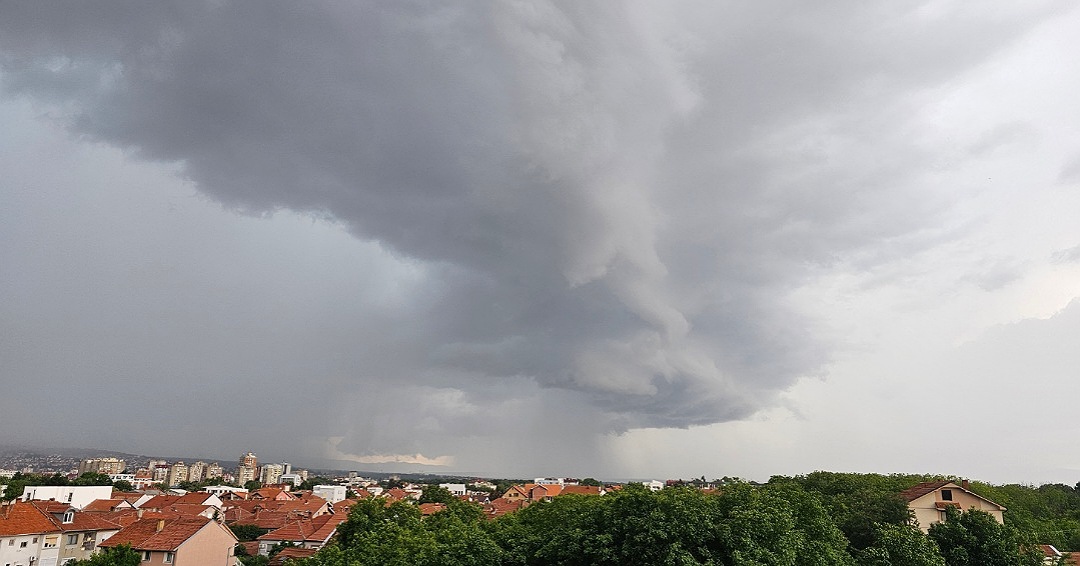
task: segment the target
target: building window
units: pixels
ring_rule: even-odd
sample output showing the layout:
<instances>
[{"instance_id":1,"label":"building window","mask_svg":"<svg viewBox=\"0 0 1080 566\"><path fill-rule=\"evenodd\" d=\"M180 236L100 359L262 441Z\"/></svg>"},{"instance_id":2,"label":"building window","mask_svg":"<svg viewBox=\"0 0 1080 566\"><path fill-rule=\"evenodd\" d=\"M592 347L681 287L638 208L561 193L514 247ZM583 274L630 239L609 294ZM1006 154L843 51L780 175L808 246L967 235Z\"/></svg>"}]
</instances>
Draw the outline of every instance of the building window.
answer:
<instances>
[{"instance_id":1,"label":"building window","mask_svg":"<svg viewBox=\"0 0 1080 566\"><path fill-rule=\"evenodd\" d=\"M173 561L173 553L171 552L167 552L165 553L164 562L167 563L172 563Z\"/></svg>"},{"instance_id":2,"label":"building window","mask_svg":"<svg viewBox=\"0 0 1080 566\"><path fill-rule=\"evenodd\" d=\"M952 501L953 499L952 495L952 491L948 489L944 489L942 490L941 491L941 497L943 501Z\"/></svg>"},{"instance_id":3,"label":"building window","mask_svg":"<svg viewBox=\"0 0 1080 566\"><path fill-rule=\"evenodd\" d=\"M79 538L78 534L69 534L67 538L67 545L74 545L78 544L79 540Z\"/></svg>"},{"instance_id":4,"label":"building window","mask_svg":"<svg viewBox=\"0 0 1080 566\"><path fill-rule=\"evenodd\" d=\"M26 548L28 543L26 542L28 541L21 541L20 544L20 548Z\"/></svg>"},{"instance_id":5,"label":"building window","mask_svg":"<svg viewBox=\"0 0 1080 566\"><path fill-rule=\"evenodd\" d=\"M143 556L142 560L145 561L150 561L151 557L151 552L149 551L143 551Z\"/></svg>"},{"instance_id":6,"label":"building window","mask_svg":"<svg viewBox=\"0 0 1080 566\"><path fill-rule=\"evenodd\" d=\"M43 544L43 548L55 548L58 544L59 535L52 535L50 536L46 536Z\"/></svg>"}]
</instances>

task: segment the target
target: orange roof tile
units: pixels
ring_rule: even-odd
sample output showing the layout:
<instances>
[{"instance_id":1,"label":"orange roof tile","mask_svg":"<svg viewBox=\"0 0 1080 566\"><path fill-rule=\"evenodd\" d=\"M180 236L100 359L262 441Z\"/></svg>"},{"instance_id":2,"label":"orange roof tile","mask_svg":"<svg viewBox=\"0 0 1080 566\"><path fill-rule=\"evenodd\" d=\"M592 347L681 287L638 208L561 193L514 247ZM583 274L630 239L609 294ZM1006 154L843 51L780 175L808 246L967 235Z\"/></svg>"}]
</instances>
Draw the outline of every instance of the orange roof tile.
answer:
<instances>
[{"instance_id":1,"label":"orange roof tile","mask_svg":"<svg viewBox=\"0 0 1080 566\"><path fill-rule=\"evenodd\" d=\"M600 486L568 485L563 487L563 488L559 495L575 494L580 495L600 495Z\"/></svg>"},{"instance_id":2,"label":"orange roof tile","mask_svg":"<svg viewBox=\"0 0 1080 566\"><path fill-rule=\"evenodd\" d=\"M87 512L105 512L112 511L119 507L126 508L131 508L130 503L127 499L119 498L114 498L112 499L101 499L95 500L89 503L82 508L82 511Z\"/></svg>"},{"instance_id":3,"label":"orange roof tile","mask_svg":"<svg viewBox=\"0 0 1080 566\"><path fill-rule=\"evenodd\" d=\"M0 504L0 536L14 536L18 535L60 532L60 529L49 515L31 503L16 501L12 503Z\"/></svg>"},{"instance_id":4,"label":"orange roof tile","mask_svg":"<svg viewBox=\"0 0 1080 566\"><path fill-rule=\"evenodd\" d=\"M279 528L258 537L258 540L285 541L301 542L305 541L320 542L327 542L335 531L338 525L346 520L345 515L322 515L311 519L304 519L292 521Z\"/></svg>"},{"instance_id":5,"label":"orange roof tile","mask_svg":"<svg viewBox=\"0 0 1080 566\"><path fill-rule=\"evenodd\" d=\"M313 556L319 550L311 548L287 547L283 549L268 562L268 566L283 566L292 560L306 558Z\"/></svg>"},{"instance_id":6,"label":"orange roof tile","mask_svg":"<svg viewBox=\"0 0 1080 566\"><path fill-rule=\"evenodd\" d=\"M140 519L122 529L99 546L108 547L128 544L133 548L139 550L164 551L173 551L210 523L211 519L203 517L181 517L173 519Z\"/></svg>"},{"instance_id":7,"label":"orange roof tile","mask_svg":"<svg viewBox=\"0 0 1080 566\"><path fill-rule=\"evenodd\" d=\"M422 516L426 516L434 514L441 511L446 510L446 505L442 503L423 503L419 505L419 508Z\"/></svg>"},{"instance_id":8,"label":"orange roof tile","mask_svg":"<svg viewBox=\"0 0 1080 566\"><path fill-rule=\"evenodd\" d=\"M934 481L930 482L924 482L916 485L901 492L900 495L905 501L913 501L938 489L953 482L947 481Z\"/></svg>"}]
</instances>

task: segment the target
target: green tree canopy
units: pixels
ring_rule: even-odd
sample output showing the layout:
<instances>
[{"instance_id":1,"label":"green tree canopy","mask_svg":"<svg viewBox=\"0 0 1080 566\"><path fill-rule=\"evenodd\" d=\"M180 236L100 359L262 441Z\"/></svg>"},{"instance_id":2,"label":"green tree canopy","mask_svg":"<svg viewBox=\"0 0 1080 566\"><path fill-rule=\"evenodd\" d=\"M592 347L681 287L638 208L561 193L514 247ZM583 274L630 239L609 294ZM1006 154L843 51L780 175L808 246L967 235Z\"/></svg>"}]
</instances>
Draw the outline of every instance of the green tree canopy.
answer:
<instances>
[{"instance_id":1,"label":"green tree canopy","mask_svg":"<svg viewBox=\"0 0 1080 566\"><path fill-rule=\"evenodd\" d=\"M1033 545L1023 545L1015 529L1001 524L989 513L974 509L962 512L950 505L946 510L946 521L930 525L929 536L938 546L947 566L1039 566L1042 562L1042 553Z\"/></svg>"},{"instance_id":2,"label":"green tree canopy","mask_svg":"<svg viewBox=\"0 0 1080 566\"><path fill-rule=\"evenodd\" d=\"M87 559L68 562L66 566L140 566L142 557L138 551L134 550L128 545L118 545L120 546L106 548L97 552Z\"/></svg>"}]
</instances>

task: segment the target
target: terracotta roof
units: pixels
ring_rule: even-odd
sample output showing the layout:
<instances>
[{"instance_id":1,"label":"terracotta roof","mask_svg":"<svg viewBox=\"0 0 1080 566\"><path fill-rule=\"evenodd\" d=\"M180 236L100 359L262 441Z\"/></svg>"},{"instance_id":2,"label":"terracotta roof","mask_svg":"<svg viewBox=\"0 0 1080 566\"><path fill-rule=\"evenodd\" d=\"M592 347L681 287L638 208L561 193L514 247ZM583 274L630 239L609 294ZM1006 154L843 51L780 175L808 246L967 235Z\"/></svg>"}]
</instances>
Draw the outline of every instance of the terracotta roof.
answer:
<instances>
[{"instance_id":1,"label":"terracotta roof","mask_svg":"<svg viewBox=\"0 0 1080 566\"><path fill-rule=\"evenodd\" d=\"M61 514L73 508L70 504L51 500L44 501L38 500L33 500L29 502L43 512L51 514Z\"/></svg>"},{"instance_id":2,"label":"terracotta roof","mask_svg":"<svg viewBox=\"0 0 1080 566\"><path fill-rule=\"evenodd\" d=\"M303 541L322 542L328 541L335 531L338 525L346 520L345 515L322 515L314 518L292 521L281 527L258 537L259 540L303 542Z\"/></svg>"},{"instance_id":3,"label":"terracotta roof","mask_svg":"<svg viewBox=\"0 0 1080 566\"><path fill-rule=\"evenodd\" d=\"M563 488L563 486L556 484L546 484L544 485L535 485L529 492L529 496L534 499L538 497L552 497L560 495Z\"/></svg>"},{"instance_id":4,"label":"terracotta roof","mask_svg":"<svg viewBox=\"0 0 1080 566\"><path fill-rule=\"evenodd\" d=\"M173 551L209 524L212 520L204 517L181 517L173 519L141 519L125 527L104 542L100 546L109 547L127 544L137 550L166 551Z\"/></svg>"},{"instance_id":5,"label":"terracotta roof","mask_svg":"<svg viewBox=\"0 0 1080 566\"><path fill-rule=\"evenodd\" d=\"M240 542L237 544L242 545L247 552L249 556L253 556L259 553L259 541L247 541L245 542Z\"/></svg>"},{"instance_id":6,"label":"terracotta roof","mask_svg":"<svg viewBox=\"0 0 1080 566\"><path fill-rule=\"evenodd\" d=\"M447 509L446 505L442 503L423 503L419 505L419 508L422 516L432 515L436 513Z\"/></svg>"},{"instance_id":7,"label":"terracotta roof","mask_svg":"<svg viewBox=\"0 0 1080 566\"><path fill-rule=\"evenodd\" d=\"M268 562L268 566L283 566L292 560L307 558L313 556L317 551L317 549L310 548L288 547L283 549Z\"/></svg>"},{"instance_id":8,"label":"terracotta roof","mask_svg":"<svg viewBox=\"0 0 1080 566\"><path fill-rule=\"evenodd\" d=\"M508 513L516 511L528 506L529 502L525 500L520 500L514 501L503 498L496 498L483 505L485 513L488 518L494 518L499 517Z\"/></svg>"},{"instance_id":9,"label":"terracotta roof","mask_svg":"<svg viewBox=\"0 0 1080 566\"><path fill-rule=\"evenodd\" d=\"M82 511L87 512L105 512L112 511L119 507L126 508L133 508L127 499L117 498L111 499L98 499L89 503L82 508Z\"/></svg>"},{"instance_id":10,"label":"terracotta roof","mask_svg":"<svg viewBox=\"0 0 1080 566\"><path fill-rule=\"evenodd\" d=\"M600 495L600 486L595 486L573 485L563 486L563 488L559 495L575 494L582 495Z\"/></svg>"},{"instance_id":11,"label":"terracotta roof","mask_svg":"<svg viewBox=\"0 0 1080 566\"><path fill-rule=\"evenodd\" d=\"M409 497L409 493L404 490L400 488L395 487L383 492L382 497L392 500L401 500L405 499Z\"/></svg>"},{"instance_id":12,"label":"terracotta roof","mask_svg":"<svg viewBox=\"0 0 1080 566\"><path fill-rule=\"evenodd\" d=\"M919 498L953 482L947 481L935 481L931 482L924 482L916 485L901 492L900 495L904 500L909 502Z\"/></svg>"},{"instance_id":13,"label":"terracotta roof","mask_svg":"<svg viewBox=\"0 0 1080 566\"><path fill-rule=\"evenodd\" d=\"M0 536L11 536L31 534L40 534L61 531L49 515L31 503L17 501L9 504L0 504Z\"/></svg>"}]
</instances>

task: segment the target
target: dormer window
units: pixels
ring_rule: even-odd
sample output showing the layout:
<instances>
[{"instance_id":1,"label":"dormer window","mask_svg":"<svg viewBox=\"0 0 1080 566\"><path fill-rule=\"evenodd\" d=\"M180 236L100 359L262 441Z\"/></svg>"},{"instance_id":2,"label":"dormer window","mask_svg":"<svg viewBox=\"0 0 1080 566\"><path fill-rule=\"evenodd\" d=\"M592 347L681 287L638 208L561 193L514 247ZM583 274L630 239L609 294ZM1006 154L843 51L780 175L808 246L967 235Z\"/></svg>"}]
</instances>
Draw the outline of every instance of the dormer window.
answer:
<instances>
[{"instance_id":1,"label":"dormer window","mask_svg":"<svg viewBox=\"0 0 1080 566\"><path fill-rule=\"evenodd\" d=\"M944 501L952 501L953 497L952 490L948 489L941 489L941 499Z\"/></svg>"},{"instance_id":2,"label":"dormer window","mask_svg":"<svg viewBox=\"0 0 1080 566\"><path fill-rule=\"evenodd\" d=\"M64 513L63 519L63 523L68 524L72 523L74 518L74 512L73 510L69 510Z\"/></svg>"}]
</instances>

